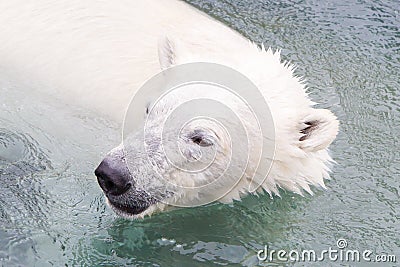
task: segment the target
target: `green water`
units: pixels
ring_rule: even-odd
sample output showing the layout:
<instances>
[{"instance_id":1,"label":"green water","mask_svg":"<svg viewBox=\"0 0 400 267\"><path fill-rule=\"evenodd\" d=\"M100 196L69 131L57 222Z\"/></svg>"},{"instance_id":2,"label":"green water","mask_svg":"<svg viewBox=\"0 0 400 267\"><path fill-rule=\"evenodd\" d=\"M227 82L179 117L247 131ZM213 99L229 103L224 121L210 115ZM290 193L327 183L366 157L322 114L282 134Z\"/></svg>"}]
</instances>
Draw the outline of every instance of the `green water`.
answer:
<instances>
[{"instance_id":1,"label":"green water","mask_svg":"<svg viewBox=\"0 0 400 267\"><path fill-rule=\"evenodd\" d=\"M371 250L375 254L392 254L397 256L397 263L375 263L367 266L397 266L400 260L400 65L400 3L396 1L265 1L232 1L190 0L189 2L239 31L250 39L282 50L283 58L297 64L297 74L307 77L312 98L336 113L341 122L341 132L331 147L332 156L337 161L326 191L317 191L314 196L301 197L288 193L272 200L267 196L257 197L251 196L233 205L214 204L206 207L179 210L154 216L141 221L127 221L117 218L104 203L103 196L93 174L94 169L106 151L118 144L119 130L107 121L79 108L63 107L41 96L27 95L17 88L12 78L0 74L0 266L97 266L213 266L217 265L242 266L264 265L269 266L365 266L366 262L356 263L337 262L311 263L259 262L255 253L266 245L271 249L312 249L319 251L335 246L339 238L345 238L350 249Z\"/></svg>"}]
</instances>

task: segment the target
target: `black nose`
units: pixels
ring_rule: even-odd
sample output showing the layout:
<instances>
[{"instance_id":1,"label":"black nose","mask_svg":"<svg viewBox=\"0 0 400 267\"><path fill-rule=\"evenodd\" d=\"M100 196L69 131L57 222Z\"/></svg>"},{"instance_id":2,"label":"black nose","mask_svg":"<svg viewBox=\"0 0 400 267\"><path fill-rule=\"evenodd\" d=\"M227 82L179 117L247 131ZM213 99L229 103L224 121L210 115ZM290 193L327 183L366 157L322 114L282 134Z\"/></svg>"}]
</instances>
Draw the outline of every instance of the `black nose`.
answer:
<instances>
[{"instance_id":1,"label":"black nose","mask_svg":"<svg viewBox=\"0 0 400 267\"><path fill-rule=\"evenodd\" d=\"M103 191L108 195L109 194L115 196L121 195L128 191L131 186L129 170L123 162L114 163L109 161L110 160L104 159L100 164L95 171L95 174L97 177L98 182Z\"/></svg>"}]
</instances>

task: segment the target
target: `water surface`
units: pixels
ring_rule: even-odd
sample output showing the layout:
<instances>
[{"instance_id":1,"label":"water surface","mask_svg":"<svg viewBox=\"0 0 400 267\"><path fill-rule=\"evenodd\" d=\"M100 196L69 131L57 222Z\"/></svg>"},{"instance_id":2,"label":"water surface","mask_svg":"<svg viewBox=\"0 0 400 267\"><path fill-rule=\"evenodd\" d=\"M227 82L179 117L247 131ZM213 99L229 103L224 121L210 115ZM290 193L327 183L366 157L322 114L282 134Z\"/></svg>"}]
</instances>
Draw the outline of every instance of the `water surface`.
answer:
<instances>
[{"instance_id":1,"label":"water surface","mask_svg":"<svg viewBox=\"0 0 400 267\"><path fill-rule=\"evenodd\" d=\"M0 78L0 265L9 266L72 266L121 265L144 266L252 266L257 265L256 251L268 244L271 249L313 249L319 251L334 246L339 238L347 239L349 248L397 255L400 261L400 144L400 4L396 1L288 1L259 1L187 0L191 4L227 24L255 42L282 49L283 58L297 64L297 74L306 77L312 98L320 103L319 107L328 108L335 112L341 121L341 132L331 148L332 155L337 162L326 191L316 191L315 195L302 197L289 193L283 193L281 198L258 197L252 196L232 205L215 204L205 207L179 210L132 222L116 218L106 205L92 172L104 153L119 143L119 129L108 121L77 107L68 107L32 93L27 94L30 85L21 86L2 72ZM328 262L333 266L347 265L339 262ZM288 265L305 266L302 262ZM286 263L273 263L278 267Z\"/></svg>"}]
</instances>

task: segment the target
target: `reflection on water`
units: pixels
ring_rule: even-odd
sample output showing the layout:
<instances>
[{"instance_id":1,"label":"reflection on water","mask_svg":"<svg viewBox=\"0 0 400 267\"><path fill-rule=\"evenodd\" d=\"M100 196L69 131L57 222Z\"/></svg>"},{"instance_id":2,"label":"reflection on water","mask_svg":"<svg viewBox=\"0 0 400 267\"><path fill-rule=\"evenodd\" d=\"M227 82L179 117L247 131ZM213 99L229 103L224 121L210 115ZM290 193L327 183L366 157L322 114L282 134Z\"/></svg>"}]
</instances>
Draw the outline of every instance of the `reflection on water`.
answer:
<instances>
[{"instance_id":1,"label":"reflection on water","mask_svg":"<svg viewBox=\"0 0 400 267\"><path fill-rule=\"evenodd\" d=\"M307 76L312 97L323 107L330 108L341 118L341 133L332 147L332 153L337 162L327 190L305 198L286 193L282 197L271 200L268 196L250 196L242 202L231 205L214 204L207 207L179 210L134 222L117 219L105 205L103 197L92 173L104 153L117 144L119 136L118 128L88 112L75 107L66 107L50 99L25 93L31 88L20 87L13 81L0 74L0 220L0 265L86 265L91 266L103 263L110 265L169 266L210 266L223 264L251 266L257 264L256 251L267 244L273 249L287 249L304 248L320 250L333 246L338 238L345 238L352 249L370 249L377 253L384 252L400 256L400 200L400 164L399 160L400 112L400 7L396 1L337 1L328 3L324 1L267 1L187 0L189 2L239 31L254 41L281 48L284 58L298 64L297 74Z\"/></svg>"}]
</instances>

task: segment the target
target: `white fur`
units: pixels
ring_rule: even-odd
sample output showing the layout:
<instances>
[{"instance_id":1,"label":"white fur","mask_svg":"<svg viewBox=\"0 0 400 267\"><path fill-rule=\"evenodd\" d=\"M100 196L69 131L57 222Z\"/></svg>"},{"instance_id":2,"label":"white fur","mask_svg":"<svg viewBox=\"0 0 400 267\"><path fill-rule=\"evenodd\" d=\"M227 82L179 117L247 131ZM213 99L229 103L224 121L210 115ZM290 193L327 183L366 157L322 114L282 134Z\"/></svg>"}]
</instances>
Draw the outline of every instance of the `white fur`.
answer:
<instances>
[{"instance_id":1,"label":"white fur","mask_svg":"<svg viewBox=\"0 0 400 267\"><path fill-rule=\"evenodd\" d=\"M11 74L31 83L33 87L64 101L85 106L121 122L132 95L147 79L170 65L199 61L213 62L228 65L248 76L261 90L271 109L276 128L276 153L271 171L262 187L269 193L279 194L278 189L283 188L302 194L302 190L312 193L309 185L324 186L324 179L329 178L329 165L331 161L327 148L334 139L338 130L338 122L331 111L312 109L313 102L308 98L303 81L293 75L293 65L282 64L279 53L256 46L234 31L182 2L173 0L117 0L113 1L77 0L12 0L0 0L0 66ZM223 200L239 199L248 186L244 180ZM300 141L302 131L310 120L320 122L315 130L311 132L306 140Z\"/></svg>"}]
</instances>

